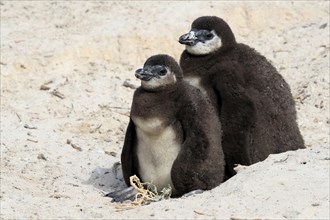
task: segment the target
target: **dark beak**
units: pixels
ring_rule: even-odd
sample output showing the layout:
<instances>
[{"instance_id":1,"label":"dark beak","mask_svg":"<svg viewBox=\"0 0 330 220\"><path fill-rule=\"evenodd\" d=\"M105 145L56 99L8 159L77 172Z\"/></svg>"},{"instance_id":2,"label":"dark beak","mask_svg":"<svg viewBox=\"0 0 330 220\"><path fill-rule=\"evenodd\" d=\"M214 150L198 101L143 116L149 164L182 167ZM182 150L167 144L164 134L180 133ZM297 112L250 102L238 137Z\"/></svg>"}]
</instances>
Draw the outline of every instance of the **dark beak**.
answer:
<instances>
[{"instance_id":1,"label":"dark beak","mask_svg":"<svg viewBox=\"0 0 330 220\"><path fill-rule=\"evenodd\" d=\"M190 31L190 32L183 35L179 38L179 43L182 44L188 45L191 46L195 45L197 42L196 43L197 38L194 31Z\"/></svg>"},{"instance_id":2,"label":"dark beak","mask_svg":"<svg viewBox=\"0 0 330 220\"><path fill-rule=\"evenodd\" d=\"M135 72L135 76L139 79L144 81L148 81L154 77L154 74L152 73L152 69L148 67L144 67L144 68L137 69Z\"/></svg>"}]
</instances>

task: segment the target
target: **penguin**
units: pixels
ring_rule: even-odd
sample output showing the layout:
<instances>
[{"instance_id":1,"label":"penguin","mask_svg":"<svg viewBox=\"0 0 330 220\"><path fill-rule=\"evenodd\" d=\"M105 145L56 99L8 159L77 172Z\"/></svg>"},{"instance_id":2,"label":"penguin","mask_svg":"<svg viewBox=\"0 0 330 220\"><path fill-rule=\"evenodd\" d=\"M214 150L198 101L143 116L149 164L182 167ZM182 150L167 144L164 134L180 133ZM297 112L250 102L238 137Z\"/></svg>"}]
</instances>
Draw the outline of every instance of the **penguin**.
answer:
<instances>
[{"instance_id":1,"label":"penguin","mask_svg":"<svg viewBox=\"0 0 330 220\"><path fill-rule=\"evenodd\" d=\"M134 92L130 115L130 120L126 132L121 158L123 176L126 184L130 185L129 176L137 175L143 182L152 182L160 190L170 184L172 190L172 197L179 197L189 192L197 190L208 190L214 188L224 181L224 171L225 167L224 156L221 145L221 123L213 106L198 89L190 85L183 80L182 71L178 64L171 56L160 54L148 58L143 67L135 72L136 77L141 80L141 86ZM124 189L107 195L115 200L121 202L127 198L132 189Z\"/></svg>"},{"instance_id":2,"label":"penguin","mask_svg":"<svg viewBox=\"0 0 330 220\"><path fill-rule=\"evenodd\" d=\"M229 178L236 174L234 168L235 164L248 165L261 161L267 158L269 154L273 154L305 148L304 141L297 125L295 103L289 85L270 62L262 55L254 49L242 43L237 43L234 35L228 24L221 18L214 16L204 16L198 18L192 23L190 32L179 37L179 43L184 44L185 48L180 57L180 64L186 81L198 88L207 96L218 111L222 127L222 147L225 155L226 167L226 177Z\"/></svg>"}]
</instances>

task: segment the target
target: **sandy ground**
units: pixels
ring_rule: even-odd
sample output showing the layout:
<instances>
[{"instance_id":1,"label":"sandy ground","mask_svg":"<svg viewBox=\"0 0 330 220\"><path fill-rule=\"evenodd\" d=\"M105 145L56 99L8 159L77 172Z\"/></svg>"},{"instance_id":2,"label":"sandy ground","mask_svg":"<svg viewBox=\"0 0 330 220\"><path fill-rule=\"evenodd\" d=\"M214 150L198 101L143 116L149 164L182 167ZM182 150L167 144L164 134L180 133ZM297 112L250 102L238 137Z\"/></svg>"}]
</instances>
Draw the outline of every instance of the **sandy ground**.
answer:
<instances>
[{"instance_id":1,"label":"sandy ground","mask_svg":"<svg viewBox=\"0 0 330 220\"><path fill-rule=\"evenodd\" d=\"M68 2L42 1L1 1L1 201L1 219L121 219L125 218L146 219L184 218L191 219L243 219L248 218L329 219L329 65L329 1L233 2L160 2L152 1L116 2L105 1L101 2L83 1ZM290 85L297 104L298 121L308 149L272 155L264 161L242 169L236 176L212 190L186 198L173 199L126 211L120 211L102 194L124 187L119 160L134 89L122 85L126 82L139 85L133 74L149 56L160 53L166 53L178 59L183 49L177 42L179 36L189 30L191 22L200 15L216 15L225 19L231 26L238 41L254 47L272 61Z\"/></svg>"}]
</instances>

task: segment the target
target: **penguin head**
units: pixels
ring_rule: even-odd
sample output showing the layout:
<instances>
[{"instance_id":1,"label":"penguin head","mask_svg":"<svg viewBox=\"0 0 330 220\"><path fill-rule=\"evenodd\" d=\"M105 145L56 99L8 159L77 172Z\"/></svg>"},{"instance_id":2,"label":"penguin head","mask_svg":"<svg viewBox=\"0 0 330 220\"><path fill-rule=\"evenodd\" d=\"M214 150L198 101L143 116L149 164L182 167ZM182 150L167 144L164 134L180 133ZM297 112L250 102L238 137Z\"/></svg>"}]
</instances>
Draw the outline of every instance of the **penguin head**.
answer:
<instances>
[{"instance_id":1,"label":"penguin head","mask_svg":"<svg viewBox=\"0 0 330 220\"><path fill-rule=\"evenodd\" d=\"M147 60L144 64L143 68L141 68L135 71L135 76L141 80L141 85L143 89L150 90L158 90L174 84L178 81L183 79L183 74L181 69L176 61L171 57L167 55L159 54L161 55L155 55L147 59Z\"/></svg>"},{"instance_id":2,"label":"penguin head","mask_svg":"<svg viewBox=\"0 0 330 220\"><path fill-rule=\"evenodd\" d=\"M236 43L234 35L231 29L227 23L222 19L218 17L214 16L204 16L198 18L192 23L190 32L183 35L179 38L179 43L186 45L186 49L190 54L197 55L205 55L221 50L226 50L233 47Z\"/></svg>"}]
</instances>

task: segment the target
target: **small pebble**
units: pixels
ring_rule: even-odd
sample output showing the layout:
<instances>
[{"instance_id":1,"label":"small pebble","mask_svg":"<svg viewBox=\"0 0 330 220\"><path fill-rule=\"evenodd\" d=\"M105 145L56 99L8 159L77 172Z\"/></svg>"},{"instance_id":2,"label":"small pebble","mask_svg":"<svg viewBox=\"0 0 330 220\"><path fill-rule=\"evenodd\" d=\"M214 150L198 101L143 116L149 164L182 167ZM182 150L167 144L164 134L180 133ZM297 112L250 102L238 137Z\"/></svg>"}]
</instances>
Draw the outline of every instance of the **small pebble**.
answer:
<instances>
[{"instance_id":1,"label":"small pebble","mask_svg":"<svg viewBox=\"0 0 330 220\"><path fill-rule=\"evenodd\" d=\"M327 23L322 24L319 28L320 29L325 29L323 28L327 27Z\"/></svg>"},{"instance_id":2,"label":"small pebble","mask_svg":"<svg viewBox=\"0 0 330 220\"><path fill-rule=\"evenodd\" d=\"M47 161L46 156L45 158L44 154L38 154L37 158L40 159Z\"/></svg>"}]
</instances>

